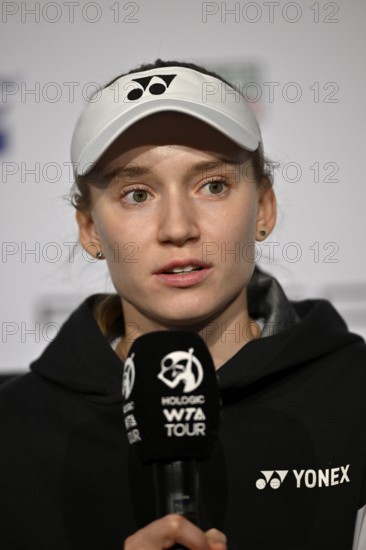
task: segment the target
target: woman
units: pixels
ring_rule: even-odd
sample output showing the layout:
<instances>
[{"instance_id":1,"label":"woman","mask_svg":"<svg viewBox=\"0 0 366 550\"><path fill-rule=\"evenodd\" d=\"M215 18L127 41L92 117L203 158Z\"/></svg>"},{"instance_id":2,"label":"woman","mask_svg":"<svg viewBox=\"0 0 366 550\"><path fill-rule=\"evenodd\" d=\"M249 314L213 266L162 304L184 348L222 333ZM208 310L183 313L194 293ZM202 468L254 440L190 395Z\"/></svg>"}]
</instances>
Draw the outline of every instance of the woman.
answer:
<instances>
[{"instance_id":1,"label":"woman","mask_svg":"<svg viewBox=\"0 0 366 550\"><path fill-rule=\"evenodd\" d=\"M193 549L223 549L227 535L229 550L253 549L360 549L365 547L365 435L366 345L360 336L349 333L343 320L325 299L291 303L275 279L255 267L255 242L267 238L276 223L276 203L269 164L264 160L259 126L242 97L221 78L194 65L158 61L114 80L86 107L75 128L71 149L77 181L73 196L82 246L107 264L117 294L91 296L73 314L41 357L30 366L32 372L2 388L4 428L2 466L8 480L3 486L5 548L86 548L120 548L125 540L125 550L169 548L176 542ZM151 467L138 464L122 431L120 390L123 364L132 342L141 334L164 329L188 329L200 333L209 347L218 374L223 406L219 438L213 457L202 466L201 478L202 531L182 518L172 515L154 521L154 503Z\"/></svg>"}]
</instances>

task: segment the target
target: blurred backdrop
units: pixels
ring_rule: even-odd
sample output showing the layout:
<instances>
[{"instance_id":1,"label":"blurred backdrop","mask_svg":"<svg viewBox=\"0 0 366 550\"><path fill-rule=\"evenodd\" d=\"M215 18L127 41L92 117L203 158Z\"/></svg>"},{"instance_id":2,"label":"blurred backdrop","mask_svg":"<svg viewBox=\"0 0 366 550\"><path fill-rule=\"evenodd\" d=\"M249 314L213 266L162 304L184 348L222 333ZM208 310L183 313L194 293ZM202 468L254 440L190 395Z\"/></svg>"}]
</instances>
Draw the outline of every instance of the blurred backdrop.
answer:
<instances>
[{"instance_id":1,"label":"blurred backdrop","mask_svg":"<svg viewBox=\"0 0 366 550\"><path fill-rule=\"evenodd\" d=\"M362 0L277 2L146 0L106 2L3 2L0 41L2 60L0 71L1 93L0 119L1 195L0 206L1 240L1 335L0 374L23 372L54 337L68 313L89 294L113 290L104 266L81 252L73 210L66 199L73 181L69 152L71 136L77 116L92 94L115 76L136 66L157 59L191 61L216 70L241 88L260 120L266 154L280 165L275 173L275 187L279 204L277 228L258 249L258 261L263 268L276 276L293 299L323 297L331 300L345 319L350 329L366 336L366 293L365 222L366 187L364 170L366 111L365 105L366 75L364 66L366 3Z\"/></svg>"}]
</instances>

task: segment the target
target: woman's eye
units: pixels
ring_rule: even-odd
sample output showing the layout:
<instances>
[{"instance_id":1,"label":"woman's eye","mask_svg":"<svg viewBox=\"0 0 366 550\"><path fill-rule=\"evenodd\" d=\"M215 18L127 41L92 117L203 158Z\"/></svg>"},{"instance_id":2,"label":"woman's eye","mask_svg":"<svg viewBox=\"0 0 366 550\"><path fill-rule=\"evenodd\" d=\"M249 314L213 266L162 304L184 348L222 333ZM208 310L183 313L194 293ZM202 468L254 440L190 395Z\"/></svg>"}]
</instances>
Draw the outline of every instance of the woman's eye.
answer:
<instances>
[{"instance_id":1,"label":"woman's eye","mask_svg":"<svg viewBox=\"0 0 366 550\"><path fill-rule=\"evenodd\" d=\"M212 180L214 181L207 182L203 187L204 191L207 191L208 194L215 195L221 194L227 188L227 184L225 181L221 180Z\"/></svg>"},{"instance_id":2,"label":"woman's eye","mask_svg":"<svg viewBox=\"0 0 366 550\"><path fill-rule=\"evenodd\" d=\"M129 190L127 189L122 192L122 199L128 202L133 204L136 203L141 203L145 202L148 198L149 194L148 194L147 190L138 188L136 189Z\"/></svg>"},{"instance_id":3,"label":"woman's eye","mask_svg":"<svg viewBox=\"0 0 366 550\"><path fill-rule=\"evenodd\" d=\"M147 198L147 192L144 190L137 190L132 192L132 196L135 202L144 202Z\"/></svg>"}]
</instances>

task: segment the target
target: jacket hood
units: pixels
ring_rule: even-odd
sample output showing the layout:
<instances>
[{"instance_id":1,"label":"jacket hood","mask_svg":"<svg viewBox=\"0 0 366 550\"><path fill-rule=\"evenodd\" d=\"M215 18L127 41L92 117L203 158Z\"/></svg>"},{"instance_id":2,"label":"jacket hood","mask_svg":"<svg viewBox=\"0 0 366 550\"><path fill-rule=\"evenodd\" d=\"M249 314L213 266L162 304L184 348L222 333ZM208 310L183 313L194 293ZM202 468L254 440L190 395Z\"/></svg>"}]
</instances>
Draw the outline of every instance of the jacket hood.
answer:
<instances>
[{"instance_id":1,"label":"jacket hood","mask_svg":"<svg viewBox=\"0 0 366 550\"><path fill-rule=\"evenodd\" d=\"M287 298L281 286L275 278L256 267L248 287L248 302L250 315L254 318L264 317L265 321L260 337L249 342L218 370L219 383L222 390L234 396L236 391L241 390L266 379L272 380L288 369L294 369L363 339L359 336L348 332L346 323L331 304L327 300L319 299L291 302ZM71 315L62 327L60 331L38 359L31 364L31 371L42 377L73 391L84 394L86 398L99 402L108 403L121 401L121 389L123 364L101 332L93 315L93 306L102 295L93 295L85 300Z\"/></svg>"}]
</instances>

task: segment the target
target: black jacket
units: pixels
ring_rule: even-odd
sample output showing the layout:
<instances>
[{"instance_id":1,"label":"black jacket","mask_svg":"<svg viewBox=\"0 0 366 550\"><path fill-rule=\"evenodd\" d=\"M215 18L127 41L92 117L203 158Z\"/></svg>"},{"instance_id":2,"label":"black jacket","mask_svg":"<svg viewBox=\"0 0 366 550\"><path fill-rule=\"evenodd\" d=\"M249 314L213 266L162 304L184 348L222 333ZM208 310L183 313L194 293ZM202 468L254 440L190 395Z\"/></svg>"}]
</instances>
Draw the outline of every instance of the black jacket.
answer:
<instances>
[{"instance_id":1,"label":"black jacket","mask_svg":"<svg viewBox=\"0 0 366 550\"><path fill-rule=\"evenodd\" d=\"M219 437L213 457L201 466L201 513L204 529L214 526L228 534L229 550L361 550L366 548L366 476L366 346L362 338L347 331L346 324L327 300L311 300L289 303L277 281L257 269L248 289L248 302L252 317L264 317L266 321L261 337L248 343L218 370L223 405ZM93 317L92 308L99 296L91 296L74 312L39 359L32 363L31 372L3 385L0 391L1 450L0 455L0 549L5 550L101 550L121 550L125 537L155 518L152 467L140 465L128 444L123 426L121 395L122 363L100 331Z\"/></svg>"}]
</instances>

